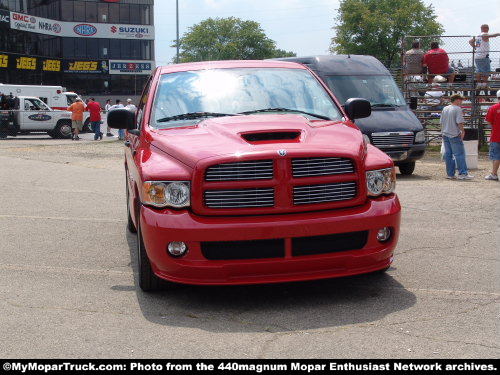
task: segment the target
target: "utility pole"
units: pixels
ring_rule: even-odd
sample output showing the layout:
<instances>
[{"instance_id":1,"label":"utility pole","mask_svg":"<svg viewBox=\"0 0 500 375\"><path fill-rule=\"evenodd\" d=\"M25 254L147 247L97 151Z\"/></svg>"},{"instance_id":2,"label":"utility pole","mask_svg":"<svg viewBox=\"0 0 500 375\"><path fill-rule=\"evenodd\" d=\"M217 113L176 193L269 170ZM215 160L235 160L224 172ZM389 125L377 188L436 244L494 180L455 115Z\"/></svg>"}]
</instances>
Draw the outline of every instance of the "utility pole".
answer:
<instances>
[{"instance_id":1,"label":"utility pole","mask_svg":"<svg viewBox=\"0 0 500 375\"><path fill-rule=\"evenodd\" d=\"M179 0L176 0L176 42L176 46L177 50L176 55L176 63L179 63L179 48L180 50L179 41Z\"/></svg>"}]
</instances>

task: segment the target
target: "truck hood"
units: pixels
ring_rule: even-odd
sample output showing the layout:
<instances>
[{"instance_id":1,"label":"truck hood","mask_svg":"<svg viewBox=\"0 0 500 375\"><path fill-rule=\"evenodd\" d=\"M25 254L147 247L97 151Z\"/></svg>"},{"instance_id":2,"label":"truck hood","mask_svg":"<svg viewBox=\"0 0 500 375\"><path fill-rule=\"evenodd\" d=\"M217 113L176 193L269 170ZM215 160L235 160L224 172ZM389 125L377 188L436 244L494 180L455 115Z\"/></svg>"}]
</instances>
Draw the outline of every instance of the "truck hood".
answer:
<instances>
[{"instance_id":1,"label":"truck hood","mask_svg":"<svg viewBox=\"0 0 500 375\"><path fill-rule=\"evenodd\" d=\"M356 129L341 122L308 120L305 116L289 114L261 114L263 115L235 116L207 119L194 126L189 127L165 129L156 129L151 131L151 144L192 168L201 160L219 156L239 155L253 155L274 153L285 148L290 154L294 151L307 152L317 152L322 150L356 158L364 151L362 134Z\"/></svg>"},{"instance_id":2,"label":"truck hood","mask_svg":"<svg viewBox=\"0 0 500 375\"><path fill-rule=\"evenodd\" d=\"M374 132L406 131L412 131L417 132L423 130L423 126L411 110L406 107L401 107L397 108L392 108L374 109L370 117L356 120L356 124L364 134L370 134Z\"/></svg>"}]
</instances>

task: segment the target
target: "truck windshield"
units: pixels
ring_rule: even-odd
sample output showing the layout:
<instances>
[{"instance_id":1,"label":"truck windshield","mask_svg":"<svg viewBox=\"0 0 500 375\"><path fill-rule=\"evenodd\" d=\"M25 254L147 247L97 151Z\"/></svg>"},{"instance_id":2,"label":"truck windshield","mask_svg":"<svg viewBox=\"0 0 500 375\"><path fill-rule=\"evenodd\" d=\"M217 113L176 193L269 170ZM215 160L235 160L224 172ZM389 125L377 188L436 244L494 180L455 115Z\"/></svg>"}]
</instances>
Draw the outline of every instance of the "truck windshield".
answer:
<instances>
[{"instance_id":1,"label":"truck windshield","mask_svg":"<svg viewBox=\"0 0 500 375\"><path fill-rule=\"evenodd\" d=\"M329 87L339 99L343 103L350 98L363 98L369 100L373 107L405 106L406 104L402 94L391 76L367 76L361 75L359 76L326 76L326 82Z\"/></svg>"},{"instance_id":2,"label":"truck windshield","mask_svg":"<svg viewBox=\"0 0 500 375\"><path fill-rule=\"evenodd\" d=\"M151 126L159 128L168 128L182 126L186 126L186 122L196 123L207 117L260 113L296 113L300 112L307 117L313 119L321 119L342 120L342 115L328 94L315 78L308 71L300 69L258 68L238 68L236 69L218 69L182 72L163 75L160 81L155 101ZM201 116L192 116L197 114Z\"/></svg>"}]
</instances>

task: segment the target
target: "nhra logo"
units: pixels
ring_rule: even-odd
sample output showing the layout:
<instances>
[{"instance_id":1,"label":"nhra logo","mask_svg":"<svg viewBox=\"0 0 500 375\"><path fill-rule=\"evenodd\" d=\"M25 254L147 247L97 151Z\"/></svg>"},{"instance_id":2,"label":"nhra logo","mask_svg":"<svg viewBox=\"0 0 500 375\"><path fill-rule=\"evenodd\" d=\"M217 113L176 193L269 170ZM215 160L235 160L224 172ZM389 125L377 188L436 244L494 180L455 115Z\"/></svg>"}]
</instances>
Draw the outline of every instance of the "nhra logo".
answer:
<instances>
[{"instance_id":1,"label":"nhra logo","mask_svg":"<svg viewBox=\"0 0 500 375\"><path fill-rule=\"evenodd\" d=\"M111 28L111 32L114 33L116 33L118 30L116 26L112 26Z\"/></svg>"},{"instance_id":2,"label":"nhra logo","mask_svg":"<svg viewBox=\"0 0 500 375\"><path fill-rule=\"evenodd\" d=\"M52 119L52 117L44 114L35 114L28 117L30 120L37 121L47 121Z\"/></svg>"},{"instance_id":3,"label":"nhra logo","mask_svg":"<svg viewBox=\"0 0 500 375\"><path fill-rule=\"evenodd\" d=\"M92 36L96 34L97 33L97 29L95 26L88 24L78 24L80 25L76 25L73 29L76 34L82 36Z\"/></svg>"}]
</instances>

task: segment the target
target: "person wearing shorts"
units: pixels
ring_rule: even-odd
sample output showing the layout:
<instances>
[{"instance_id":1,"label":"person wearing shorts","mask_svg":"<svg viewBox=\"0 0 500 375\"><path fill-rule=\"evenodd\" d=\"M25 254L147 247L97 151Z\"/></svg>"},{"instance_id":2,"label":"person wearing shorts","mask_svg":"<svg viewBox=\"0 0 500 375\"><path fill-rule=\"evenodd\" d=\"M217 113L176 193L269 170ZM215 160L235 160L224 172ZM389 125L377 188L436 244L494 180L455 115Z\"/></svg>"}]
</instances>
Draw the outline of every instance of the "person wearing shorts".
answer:
<instances>
[{"instance_id":1,"label":"person wearing shorts","mask_svg":"<svg viewBox=\"0 0 500 375\"><path fill-rule=\"evenodd\" d=\"M497 93L498 103L490 107L486 116L486 120L491 126L490 151L489 155L492 162L492 172L490 175L486 176L486 180L495 181L499 181L498 171L500 166L500 89Z\"/></svg>"},{"instance_id":2,"label":"person wearing shorts","mask_svg":"<svg viewBox=\"0 0 500 375\"><path fill-rule=\"evenodd\" d=\"M79 134L83 128L83 121L85 106L82 100L79 97L71 106L66 109L72 113L72 119L73 135L72 139L76 141L80 140Z\"/></svg>"},{"instance_id":3,"label":"person wearing shorts","mask_svg":"<svg viewBox=\"0 0 500 375\"><path fill-rule=\"evenodd\" d=\"M468 43L474 48L475 54L476 78L478 82L478 87L486 87L489 75L491 71L490 48L490 38L494 38L500 36L500 33L494 34L489 34L489 27L486 23L481 26L481 34L475 38L471 39Z\"/></svg>"}]
</instances>

